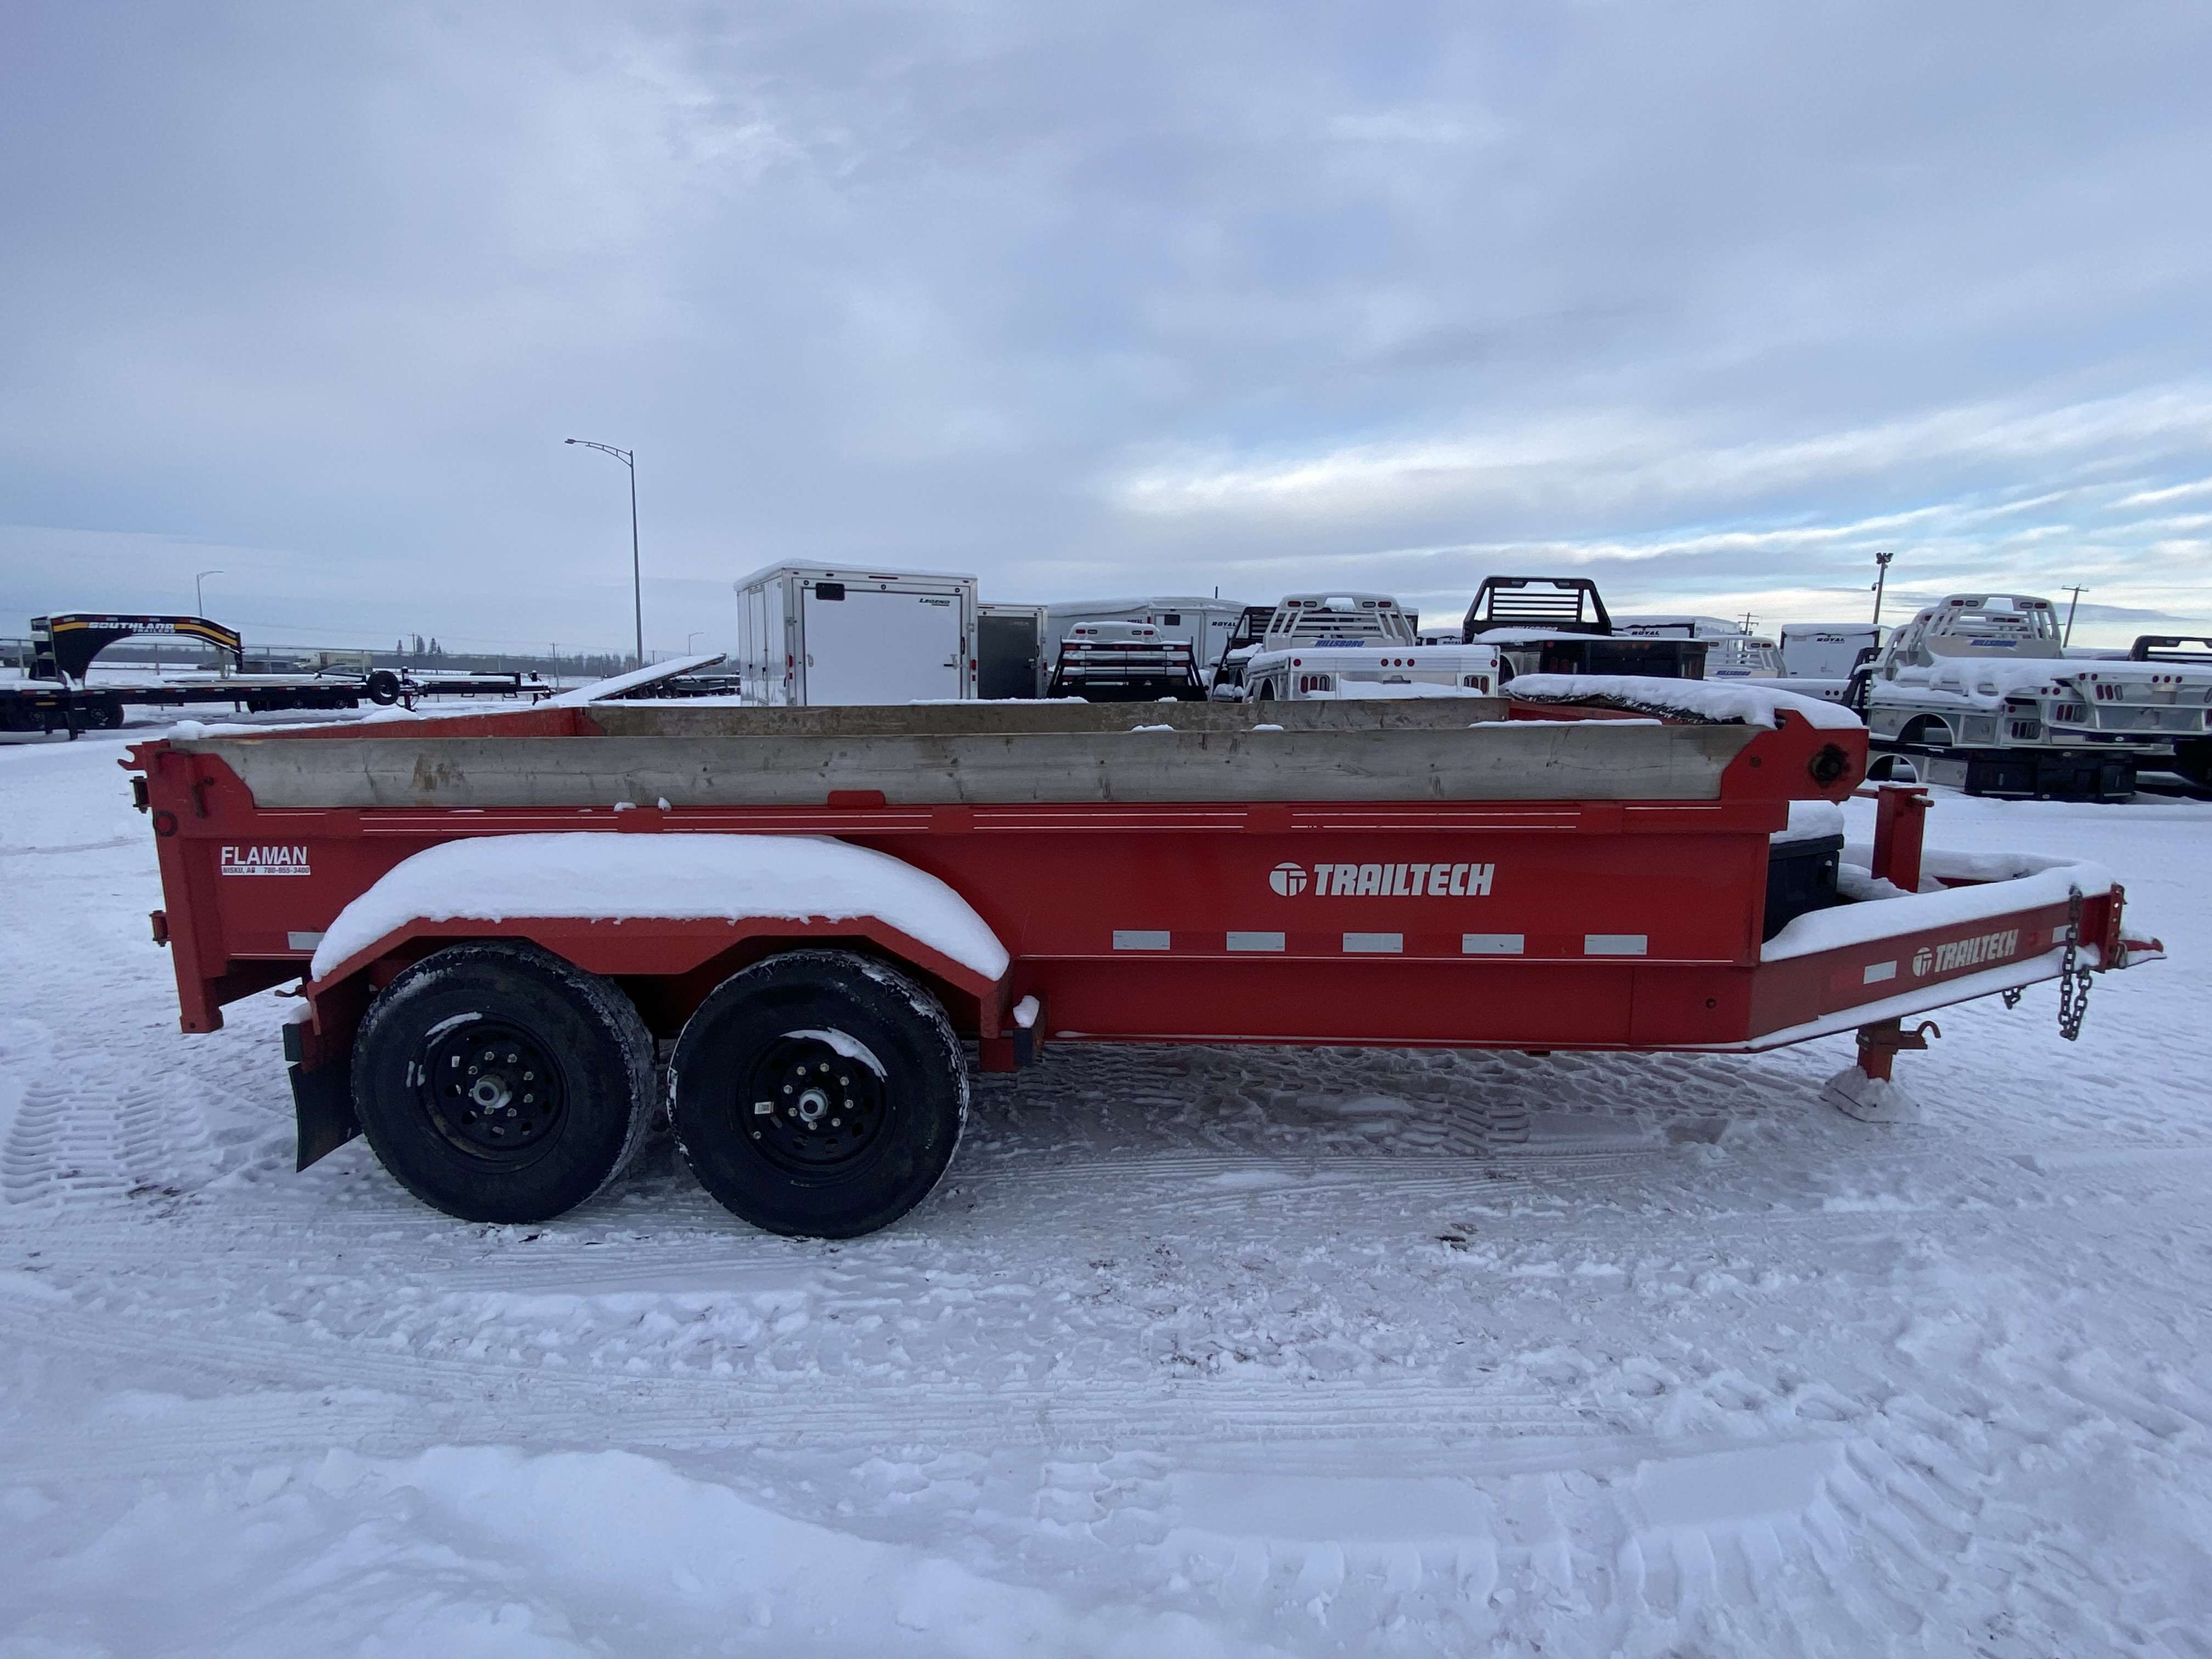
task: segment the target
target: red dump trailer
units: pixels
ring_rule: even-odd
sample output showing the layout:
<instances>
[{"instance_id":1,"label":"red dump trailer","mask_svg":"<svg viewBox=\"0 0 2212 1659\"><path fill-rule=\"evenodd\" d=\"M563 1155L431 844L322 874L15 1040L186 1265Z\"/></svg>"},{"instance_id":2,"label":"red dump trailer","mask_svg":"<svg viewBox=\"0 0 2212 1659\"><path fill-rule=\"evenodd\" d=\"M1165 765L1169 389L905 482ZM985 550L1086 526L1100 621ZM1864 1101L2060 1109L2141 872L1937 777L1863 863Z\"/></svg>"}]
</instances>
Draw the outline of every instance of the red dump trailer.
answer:
<instances>
[{"instance_id":1,"label":"red dump trailer","mask_svg":"<svg viewBox=\"0 0 2212 1659\"><path fill-rule=\"evenodd\" d=\"M951 1158L966 1108L969 1065L1008 1071L1056 1042L1243 1043L1576 1049L1753 1050L1856 1030L1861 1061L1830 1087L1838 1105L1869 1117L1898 1107L1889 1058L1924 1041L1903 1022L1940 1006L2062 978L2063 1018L2075 1022L2090 975L2157 953L2124 933L2121 889L2087 863L1922 855L1918 791L1885 791L1872 849L1842 850L1838 803L1862 785L1866 732L1832 705L1737 688L1549 678L1506 699L1126 708L1065 703L787 708L635 702L144 743L126 761L156 839L165 899L153 933L172 949L185 1032L216 1030L224 1005L273 986L298 986L286 1036L303 1167L363 1131L387 1169L425 1201L471 1220L542 1220L589 1197L620 1172L664 1099L692 1169L737 1215L787 1234L848 1237L891 1222L929 1193Z\"/></svg>"}]
</instances>

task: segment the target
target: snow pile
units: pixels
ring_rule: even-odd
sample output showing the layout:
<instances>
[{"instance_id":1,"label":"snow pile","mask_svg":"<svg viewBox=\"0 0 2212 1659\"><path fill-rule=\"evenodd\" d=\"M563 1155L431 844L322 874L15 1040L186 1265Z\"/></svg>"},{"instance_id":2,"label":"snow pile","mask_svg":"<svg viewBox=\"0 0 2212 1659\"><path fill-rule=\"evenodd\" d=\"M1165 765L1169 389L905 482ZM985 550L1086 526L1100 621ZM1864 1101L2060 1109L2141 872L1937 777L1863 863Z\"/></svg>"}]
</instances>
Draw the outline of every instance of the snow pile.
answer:
<instances>
[{"instance_id":1,"label":"snow pile","mask_svg":"<svg viewBox=\"0 0 2212 1659\"><path fill-rule=\"evenodd\" d=\"M1786 828L1770 836L1770 843L1775 846L1844 836L1845 830L1844 812L1840 806L1829 801L1793 801L1789 804L1789 822Z\"/></svg>"},{"instance_id":2,"label":"snow pile","mask_svg":"<svg viewBox=\"0 0 2212 1659\"><path fill-rule=\"evenodd\" d=\"M1837 870L1837 892L1843 901L1853 902L1911 896L1905 890L1885 878L1875 878L1864 862L1852 863L1847 854ZM1921 891L1942 891L1941 882L1923 874Z\"/></svg>"},{"instance_id":3,"label":"snow pile","mask_svg":"<svg viewBox=\"0 0 2212 1659\"><path fill-rule=\"evenodd\" d=\"M1521 700L1550 702L1596 702L1690 715L1710 721L1777 726L1779 714L1785 712L1817 728L1856 729L1863 724L1850 711L1818 699L1777 689L1743 684L1626 676L1528 674L1516 677L1505 689L1508 695Z\"/></svg>"},{"instance_id":4,"label":"snow pile","mask_svg":"<svg viewBox=\"0 0 2212 1659\"><path fill-rule=\"evenodd\" d=\"M2111 872L2098 864L2052 859L2039 871L2017 878L1899 896L1910 899L1917 908L1908 925L1917 930L1963 926L2029 908L2065 904L2075 890L2087 896L2107 893L2114 884ZM1762 961L1773 962L1889 939L1905 925L1887 901L1850 903L1797 916L1762 947ZM1934 875L1942 855L1930 854L1924 874ZM2020 953L2023 961L2035 953L2024 942Z\"/></svg>"},{"instance_id":5,"label":"snow pile","mask_svg":"<svg viewBox=\"0 0 2212 1659\"><path fill-rule=\"evenodd\" d=\"M1989 659L1945 657L1930 667L1899 667L1893 682L1901 686L1917 686L1964 696L1978 707L1997 710L2008 696L2033 696L2054 693L2063 682L2064 665L2048 659Z\"/></svg>"},{"instance_id":6,"label":"snow pile","mask_svg":"<svg viewBox=\"0 0 2212 1659\"><path fill-rule=\"evenodd\" d=\"M282 727L242 722L228 724L204 722L197 720L180 720L173 726L166 735L170 739L188 741L224 738L271 735L282 731L302 729L299 727Z\"/></svg>"},{"instance_id":7,"label":"snow pile","mask_svg":"<svg viewBox=\"0 0 2212 1659\"><path fill-rule=\"evenodd\" d=\"M1219 1654L1237 1651L1187 1613L1132 1606L1088 1607L1045 1589L1003 1584L925 1542L885 1543L774 1511L714 1481L684 1476L660 1460L623 1451L526 1453L507 1447L436 1447L409 1457L368 1459L340 1449L311 1462L213 1478L197 1493L137 1496L86 1544L71 1552L44 1548L11 1571L13 1611L46 1629L98 1637L100 1646L33 1641L22 1654L358 1654L565 1658L622 1653ZM114 1595L113 1563L135 1561L140 1584L197 1585L194 1594Z\"/></svg>"},{"instance_id":8,"label":"snow pile","mask_svg":"<svg viewBox=\"0 0 2212 1659\"><path fill-rule=\"evenodd\" d=\"M720 835L635 835L574 832L488 836L447 842L406 859L343 908L325 934L312 962L312 975L319 979L393 931L416 920L498 921L511 917L612 920L630 918L841 920L872 916L992 980L1005 973L1008 955L990 929L959 895L938 878L883 853L824 838Z\"/></svg>"},{"instance_id":9,"label":"snow pile","mask_svg":"<svg viewBox=\"0 0 2212 1659\"><path fill-rule=\"evenodd\" d=\"M1923 853L1922 867L1924 876L1945 881L1978 882L2009 881L2062 867L2074 867L2072 861L2063 858L2011 851L1970 853L1930 848ZM1871 842L1847 843L1846 860L1871 866ZM2107 875L2103 886L2083 888L2084 893L2107 890L2111 880Z\"/></svg>"}]
</instances>

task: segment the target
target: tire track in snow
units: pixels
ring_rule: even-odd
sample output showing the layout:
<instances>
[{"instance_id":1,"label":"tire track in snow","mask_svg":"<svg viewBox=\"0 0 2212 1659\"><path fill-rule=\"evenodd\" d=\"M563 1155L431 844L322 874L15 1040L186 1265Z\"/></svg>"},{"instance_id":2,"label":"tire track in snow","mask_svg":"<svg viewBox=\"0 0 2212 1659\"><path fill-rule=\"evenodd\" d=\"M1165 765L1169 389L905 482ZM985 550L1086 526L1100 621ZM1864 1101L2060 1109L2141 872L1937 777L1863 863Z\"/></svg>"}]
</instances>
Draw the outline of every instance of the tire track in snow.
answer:
<instances>
[{"instance_id":1,"label":"tire track in snow","mask_svg":"<svg viewBox=\"0 0 2212 1659\"><path fill-rule=\"evenodd\" d=\"M1086 1378L1065 1383L984 1386L794 1376L787 1385L765 1387L746 1376L647 1376L474 1362L233 1328L218 1334L44 1306L33 1314L0 1304L0 1338L73 1362L130 1363L140 1370L256 1384L256 1392L166 1406L148 1413L137 1454L148 1470L259 1455L282 1443L308 1450L356 1440L319 1437L331 1423L386 1430L398 1451L464 1438L498 1441L508 1430L515 1401L527 1399L534 1440L666 1449L781 1443L858 1448L921 1443L971 1448L1008 1444L1108 1446L1140 1435L1146 1443L1194 1447L1311 1442L1401 1445L1474 1437L1581 1438L1605 1432L1589 1416L1542 1395L1415 1382L1358 1381L1250 1384L1234 1380ZM27 1480L36 1468L115 1474L132 1467L131 1420L107 1417L73 1445L65 1435L0 1456L0 1470ZM324 1425L303 1435L286 1424L289 1413Z\"/></svg>"},{"instance_id":2,"label":"tire track in snow","mask_svg":"<svg viewBox=\"0 0 2212 1659\"><path fill-rule=\"evenodd\" d=\"M1910 1172L1927 1164L1917 1150L1860 1162L1844 1173L1820 1161L1791 1167L1767 1160L1750 1180L1702 1167L1656 1169L1634 1154L1498 1158L1468 1172L1420 1170L1405 1158L1336 1156L1272 1160L1231 1155L1078 1158L1042 1169L993 1166L951 1187L1006 1212L1035 1203L1055 1210L1068 1194L1128 1182L1094 1231L1135 1244L1163 1236L1130 1224L1134 1215L1214 1214L1348 1198L1379 1223L1395 1200L1479 1199L1522 1206L1481 1216L1482 1234L1522 1233L1553 1247L1577 1239L1646 1249L1740 1233L1889 1231L1995 1221L2051 1206L2193 1205L2212 1164L2209 1146L1952 1155L1925 1195L1903 1200L1879 1164ZM422 1268L426 1250L456 1259L415 1282L494 1289L563 1290L579 1275L595 1290L615 1281L647 1289L666 1270L791 1267L922 1249L923 1241L906 1233L830 1248L775 1240L732 1220L688 1187L681 1207L654 1193L650 1215L544 1223L525 1244L520 1231L450 1221L398 1196L367 1215L304 1189L216 1216L202 1197L159 1215L134 1212L138 1226L122 1232L112 1209L90 1216L44 1213L27 1226L0 1215L0 1237L36 1241L55 1261L167 1263L204 1236L230 1263L284 1267L321 1255L387 1254ZM1601 1183L1616 1201L1589 1212L1524 1201ZM960 1217L960 1233L1018 1224L1019 1215L997 1212L986 1221ZM1463 1226L1447 1207L1424 1219ZM1831 1191L1840 1172L1852 1176L1852 1191ZM973 1240L939 1234L930 1248Z\"/></svg>"}]
</instances>

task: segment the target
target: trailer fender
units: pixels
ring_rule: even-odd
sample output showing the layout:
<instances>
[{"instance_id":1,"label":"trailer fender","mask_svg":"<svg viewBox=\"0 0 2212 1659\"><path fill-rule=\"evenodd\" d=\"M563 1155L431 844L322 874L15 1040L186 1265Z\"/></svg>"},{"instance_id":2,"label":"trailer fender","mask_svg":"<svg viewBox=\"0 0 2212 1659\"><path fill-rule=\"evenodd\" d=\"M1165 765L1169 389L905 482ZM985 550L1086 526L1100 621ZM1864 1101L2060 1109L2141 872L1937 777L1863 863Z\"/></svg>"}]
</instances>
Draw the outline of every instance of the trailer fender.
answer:
<instances>
[{"instance_id":1,"label":"trailer fender","mask_svg":"<svg viewBox=\"0 0 2212 1659\"><path fill-rule=\"evenodd\" d=\"M957 891L935 876L882 852L824 837L690 833L556 832L487 836L441 843L404 860L347 905L326 930L312 961L308 994L319 1003L329 990L422 954L425 945L464 938L527 937L586 970L611 977L681 980L759 938L863 939L973 1003L983 1036L996 1036L1009 955L994 932Z\"/></svg>"}]
</instances>

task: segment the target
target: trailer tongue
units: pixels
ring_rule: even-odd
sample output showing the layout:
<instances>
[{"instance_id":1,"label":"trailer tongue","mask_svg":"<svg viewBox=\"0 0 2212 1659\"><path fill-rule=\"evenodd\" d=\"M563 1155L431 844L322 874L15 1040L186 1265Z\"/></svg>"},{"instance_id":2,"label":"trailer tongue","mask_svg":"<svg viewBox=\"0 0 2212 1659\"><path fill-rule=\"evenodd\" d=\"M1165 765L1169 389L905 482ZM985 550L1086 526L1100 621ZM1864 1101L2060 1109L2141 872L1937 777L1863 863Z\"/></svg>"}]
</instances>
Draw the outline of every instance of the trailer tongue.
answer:
<instances>
[{"instance_id":1,"label":"trailer tongue","mask_svg":"<svg viewBox=\"0 0 2212 1659\"><path fill-rule=\"evenodd\" d=\"M228 1002L304 979L288 1041L305 1164L364 1130L386 1167L426 1201L472 1219L542 1219L592 1195L618 1173L660 1098L654 1044L672 1039L667 1094L684 1152L710 1191L739 1216L781 1232L845 1237L891 1222L929 1192L950 1159L967 1099L966 1042L985 1070L1012 1069L1061 1041L1751 1050L1858 1030L1862 1060L1838 1084L1838 1103L1864 1115L1899 1110L1888 1060L1924 1038L1902 1022L1942 1006L2064 975L2071 1008L2088 975L2156 952L2124 936L2120 889L2091 865L1923 861L1918 792L1886 791L1872 847L1837 851L1832 809L1863 777L1865 731L1834 707L1736 685L1548 678L1528 698L1134 708L1066 703L786 709L611 701L480 717L145 744L132 752L158 851L185 1030L214 1030Z\"/></svg>"}]
</instances>

